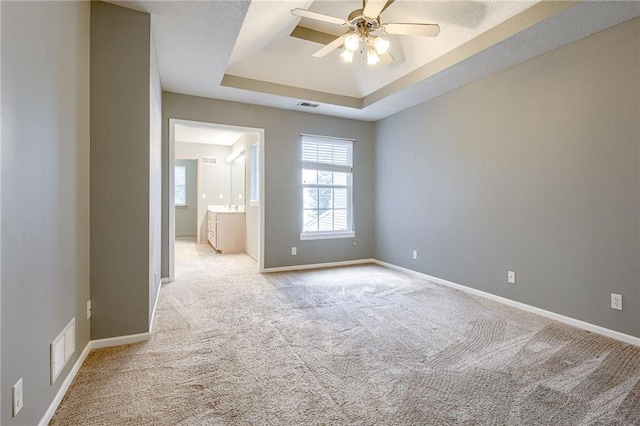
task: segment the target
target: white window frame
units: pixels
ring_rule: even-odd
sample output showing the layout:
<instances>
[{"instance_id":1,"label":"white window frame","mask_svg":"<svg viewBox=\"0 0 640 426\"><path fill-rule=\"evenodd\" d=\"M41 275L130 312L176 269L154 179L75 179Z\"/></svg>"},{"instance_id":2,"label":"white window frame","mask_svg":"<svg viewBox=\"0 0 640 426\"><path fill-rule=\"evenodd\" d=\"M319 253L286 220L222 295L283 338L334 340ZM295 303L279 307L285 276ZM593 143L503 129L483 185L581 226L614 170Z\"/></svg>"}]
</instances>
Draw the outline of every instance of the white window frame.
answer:
<instances>
[{"instance_id":1,"label":"white window frame","mask_svg":"<svg viewBox=\"0 0 640 426\"><path fill-rule=\"evenodd\" d=\"M303 194L305 188L347 188L347 229L336 231L302 231L300 234L300 240L336 239L341 238L355 238L355 231L353 222L353 148L354 140L348 139L302 134L300 146L301 148L301 172L306 169L311 170L347 173L347 186L339 185L307 184L302 183L302 176L300 180ZM349 165L335 164L325 162L305 161L303 158L303 147L305 143L313 143L316 142L349 145ZM303 204L300 209L301 214L305 211ZM302 224L302 229L304 229L304 220Z\"/></svg>"},{"instance_id":2,"label":"white window frame","mask_svg":"<svg viewBox=\"0 0 640 426\"><path fill-rule=\"evenodd\" d=\"M175 169L181 168L184 169L184 194L185 200L184 198L184 203L178 203L176 198L175 200L174 198L174 204L176 208L184 208L188 207L187 202L187 169L185 165L174 165ZM177 186L177 179L178 178L174 179L174 194L178 195L177 194L176 188ZM178 174L174 172L174 176Z\"/></svg>"}]
</instances>

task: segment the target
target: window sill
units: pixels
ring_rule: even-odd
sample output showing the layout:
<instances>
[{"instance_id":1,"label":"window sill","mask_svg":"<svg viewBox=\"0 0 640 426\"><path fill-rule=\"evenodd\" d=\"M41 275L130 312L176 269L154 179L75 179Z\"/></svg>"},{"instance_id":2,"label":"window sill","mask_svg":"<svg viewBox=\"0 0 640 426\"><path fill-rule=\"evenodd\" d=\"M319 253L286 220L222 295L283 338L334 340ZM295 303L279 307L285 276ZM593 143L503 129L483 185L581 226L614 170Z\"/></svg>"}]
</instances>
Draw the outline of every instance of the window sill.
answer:
<instances>
[{"instance_id":1,"label":"window sill","mask_svg":"<svg viewBox=\"0 0 640 426\"><path fill-rule=\"evenodd\" d=\"M249 201L249 206L254 207L258 207L260 205L258 201Z\"/></svg>"},{"instance_id":2,"label":"window sill","mask_svg":"<svg viewBox=\"0 0 640 426\"><path fill-rule=\"evenodd\" d=\"M351 238L355 238L355 232L351 231L346 231L344 232L325 232L303 233L300 234L300 240L309 240L330 239Z\"/></svg>"},{"instance_id":3,"label":"window sill","mask_svg":"<svg viewBox=\"0 0 640 426\"><path fill-rule=\"evenodd\" d=\"M175 205L175 208L178 209L187 209L188 207L188 205Z\"/></svg>"}]
</instances>

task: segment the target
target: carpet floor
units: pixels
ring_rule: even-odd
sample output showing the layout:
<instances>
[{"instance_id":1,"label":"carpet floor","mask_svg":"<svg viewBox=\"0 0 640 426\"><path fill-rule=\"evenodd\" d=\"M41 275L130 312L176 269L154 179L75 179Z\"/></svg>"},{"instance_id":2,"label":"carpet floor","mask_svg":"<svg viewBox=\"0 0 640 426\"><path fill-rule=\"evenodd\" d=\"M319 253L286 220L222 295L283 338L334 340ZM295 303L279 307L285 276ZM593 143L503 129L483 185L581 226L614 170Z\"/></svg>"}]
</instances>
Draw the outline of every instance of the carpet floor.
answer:
<instances>
[{"instance_id":1,"label":"carpet floor","mask_svg":"<svg viewBox=\"0 0 640 426\"><path fill-rule=\"evenodd\" d=\"M177 275L173 283L162 285L153 338L148 342L91 351L50 424L55 425L598 425L640 425L640 348L375 265L259 275L254 261L245 255L217 255L206 245L179 240L176 247Z\"/></svg>"}]
</instances>

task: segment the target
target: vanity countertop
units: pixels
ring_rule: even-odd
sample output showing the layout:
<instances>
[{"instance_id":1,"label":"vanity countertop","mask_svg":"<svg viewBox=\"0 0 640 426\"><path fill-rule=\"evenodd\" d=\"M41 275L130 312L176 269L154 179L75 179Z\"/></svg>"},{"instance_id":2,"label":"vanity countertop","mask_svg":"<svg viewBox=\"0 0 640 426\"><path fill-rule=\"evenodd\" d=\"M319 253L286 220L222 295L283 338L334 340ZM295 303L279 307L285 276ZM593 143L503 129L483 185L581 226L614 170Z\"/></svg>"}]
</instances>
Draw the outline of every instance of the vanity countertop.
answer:
<instances>
[{"instance_id":1,"label":"vanity countertop","mask_svg":"<svg viewBox=\"0 0 640 426\"><path fill-rule=\"evenodd\" d=\"M209 212L218 213L245 213L245 206L243 205L234 206L224 205L208 205L208 210Z\"/></svg>"}]
</instances>

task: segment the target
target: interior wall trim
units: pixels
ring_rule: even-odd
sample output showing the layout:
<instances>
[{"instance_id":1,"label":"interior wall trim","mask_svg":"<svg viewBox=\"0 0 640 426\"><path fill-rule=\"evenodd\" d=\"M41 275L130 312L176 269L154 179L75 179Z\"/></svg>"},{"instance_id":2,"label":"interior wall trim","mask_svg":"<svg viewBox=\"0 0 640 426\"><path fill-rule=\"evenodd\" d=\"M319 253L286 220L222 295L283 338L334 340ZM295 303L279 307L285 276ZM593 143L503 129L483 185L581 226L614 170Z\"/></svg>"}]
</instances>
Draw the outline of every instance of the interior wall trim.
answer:
<instances>
[{"instance_id":1,"label":"interior wall trim","mask_svg":"<svg viewBox=\"0 0 640 426\"><path fill-rule=\"evenodd\" d=\"M312 264L287 266L283 267L265 268L263 272L266 273L282 272L314 269L335 267L356 265L361 264L374 263L378 262L374 259L371 258L367 259L360 259L354 260L333 262Z\"/></svg>"},{"instance_id":2,"label":"interior wall trim","mask_svg":"<svg viewBox=\"0 0 640 426\"><path fill-rule=\"evenodd\" d=\"M143 333L107 338L95 340L91 340L91 349L96 349L117 346L129 344L143 342L151 339L151 332L145 332Z\"/></svg>"},{"instance_id":3,"label":"interior wall trim","mask_svg":"<svg viewBox=\"0 0 640 426\"><path fill-rule=\"evenodd\" d=\"M230 74L224 74L222 81L220 83L221 86L253 91L288 97L297 99L313 101L321 103L341 106L351 108L362 109L363 105L363 98L335 94L290 86L259 80L242 77Z\"/></svg>"},{"instance_id":4,"label":"interior wall trim","mask_svg":"<svg viewBox=\"0 0 640 426\"><path fill-rule=\"evenodd\" d=\"M44 426L48 425L50 421L73 381L92 348L92 342L89 341L74 364L72 368L67 375L44 415L38 424L40 426Z\"/></svg>"},{"instance_id":5,"label":"interior wall trim","mask_svg":"<svg viewBox=\"0 0 640 426\"><path fill-rule=\"evenodd\" d=\"M375 264L423 278L436 283L468 293L488 299L535 314L561 322L565 324L608 337L636 346L640 346L640 338L606 328L580 320L509 299L453 282L389 263L377 260L373 260Z\"/></svg>"},{"instance_id":6,"label":"interior wall trim","mask_svg":"<svg viewBox=\"0 0 640 426\"><path fill-rule=\"evenodd\" d=\"M40 426L46 426L50 421L73 381L91 350L96 349L123 345L142 342L150 340L153 333L153 326L157 307L160 293L162 289L162 284L170 281L166 278L160 278L159 284L149 326L149 331L142 333L132 335L120 336L109 338L93 340L89 341L65 378L62 384L44 415L38 424Z\"/></svg>"},{"instance_id":7,"label":"interior wall trim","mask_svg":"<svg viewBox=\"0 0 640 426\"><path fill-rule=\"evenodd\" d=\"M519 302L476 289L386 262L371 258L355 260L291 266L271 268L265 268L264 273L283 272L365 264L375 264L429 280L433 282L491 300L570 325L587 331L592 332L640 347L640 338L589 323ZM67 375L52 402L39 423L39 426L46 426L50 421L88 355L91 350L95 349L142 342L150 339L152 335L153 323L160 292L162 286L160 286L155 302L148 332L131 335L108 338L89 341ZM164 277L161 282L169 282Z\"/></svg>"},{"instance_id":8,"label":"interior wall trim","mask_svg":"<svg viewBox=\"0 0 640 426\"><path fill-rule=\"evenodd\" d=\"M160 293L162 289L163 280L162 278L156 283L154 283L157 287L156 297L154 303L152 311L150 318L149 327L149 332L150 338L153 334L153 328L156 312L159 299Z\"/></svg>"},{"instance_id":9,"label":"interior wall trim","mask_svg":"<svg viewBox=\"0 0 640 426\"><path fill-rule=\"evenodd\" d=\"M76 376L91 350L122 345L142 342L150 340L151 336L151 331L146 333L94 340L89 341L65 378L62 384L44 415L38 424L40 426L47 426Z\"/></svg>"}]
</instances>

